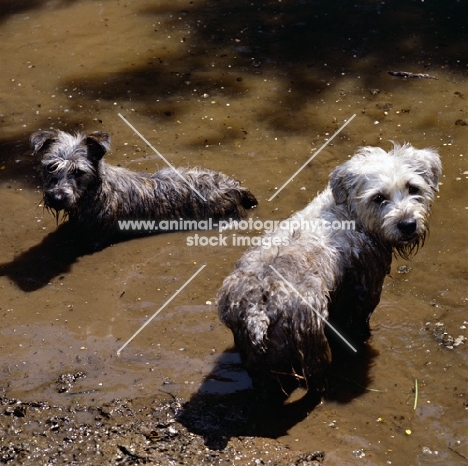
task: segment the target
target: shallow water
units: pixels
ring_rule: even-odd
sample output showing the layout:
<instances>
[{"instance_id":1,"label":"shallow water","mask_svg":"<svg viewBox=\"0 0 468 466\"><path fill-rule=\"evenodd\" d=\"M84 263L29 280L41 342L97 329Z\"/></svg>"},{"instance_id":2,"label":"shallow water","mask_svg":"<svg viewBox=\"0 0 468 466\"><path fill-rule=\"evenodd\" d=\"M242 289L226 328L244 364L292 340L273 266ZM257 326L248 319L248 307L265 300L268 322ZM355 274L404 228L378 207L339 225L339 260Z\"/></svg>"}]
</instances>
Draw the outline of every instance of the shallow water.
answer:
<instances>
[{"instance_id":1,"label":"shallow water","mask_svg":"<svg viewBox=\"0 0 468 466\"><path fill-rule=\"evenodd\" d=\"M164 390L188 400L193 396L228 395L251 386L240 366L229 331L219 323L214 305L216 291L246 247L233 245L231 235L227 246L188 246L193 232L181 232L127 241L90 255L74 257L55 220L41 206L41 192L28 145L29 134L40 128L109 132L114 146L106 161L140 171L155 171L165 164L117 114L121 114L176 166L202 166L231 175L253 190L261 204L250 213L253 219L282 219L304 206L326 184L329 172L362 145L379 145L389 150L392 140L439 148L445 170L430 222L431 233L424 247L410 263L398 259L385 283L382 300L372 318L371 355L353 379L338 381L334 393L312 412L296 422L280 421L275 436L293 449L326 451L325 464L444 464L461 464L468 456L466 436L468 341L450 350L435 339L425 323L442 321L450 335L467 337L467 286L468 80L466 6L454 1L438 7L430 2L363 2L345 6L340 2L132 1L57 1L21 2L0 6L0 55L2 60L0 162L1 226L0 387L7 396L66 404L74 401L99 403L118 397L139 397ZM273 200L267 201L353 114L355 118ZM176 296L117 356L118 349L203 265L207 265L193 281ZM84 372L69 391L60 392L60 374ZM406 79L389 76L389 70L431 74L439 79ZM416 379L419 396L414 410Z\"/></svg>"}]
</instances>

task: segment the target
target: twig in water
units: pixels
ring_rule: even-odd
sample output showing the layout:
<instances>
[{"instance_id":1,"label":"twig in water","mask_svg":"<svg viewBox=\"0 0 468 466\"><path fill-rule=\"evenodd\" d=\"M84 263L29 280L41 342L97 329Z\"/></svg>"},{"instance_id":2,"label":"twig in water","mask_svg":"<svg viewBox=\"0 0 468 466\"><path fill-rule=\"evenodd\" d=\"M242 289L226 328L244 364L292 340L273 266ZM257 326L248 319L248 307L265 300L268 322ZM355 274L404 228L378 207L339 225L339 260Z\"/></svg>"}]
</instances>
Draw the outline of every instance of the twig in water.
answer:
<instances>
[{"instance_id":1,"label":"twig in water","mask_svg":"<svg viewBox=\"0 0 468 466\"><path fill-rule=\"evenodd\" d=\"M418 381L419 380L415 379L415 396L413 409L416 410L418 399Z\"/></svg>"},{"instance_id":2,"label":"twig in water","mask_svg":"<svg viewBox=\"0 0 468 466\"><path fill-rule=\"evenodd\" d=\"M431 79L433 79L437 80L438 78L435 76L427 74L418 73L414 73L402 71L388 71L389 74L396 77L407 78Z\"/></svg>"}]
</instances>

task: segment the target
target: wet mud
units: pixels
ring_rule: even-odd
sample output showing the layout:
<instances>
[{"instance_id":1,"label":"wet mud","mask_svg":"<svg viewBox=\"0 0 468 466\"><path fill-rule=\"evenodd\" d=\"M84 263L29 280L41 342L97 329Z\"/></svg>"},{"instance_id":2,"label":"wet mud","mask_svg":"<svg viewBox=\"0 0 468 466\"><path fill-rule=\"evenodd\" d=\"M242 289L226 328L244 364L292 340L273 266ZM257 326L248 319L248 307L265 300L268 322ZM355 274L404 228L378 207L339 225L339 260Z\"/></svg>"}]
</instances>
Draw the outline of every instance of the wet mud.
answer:
<instances>
[{"instance_id":1,"label":"wet mud","mask_svg":"<svg viewBox=\"0 0 468 466\"><path fill-rule=\"evenodd\" d=\"M460 2L302 2L200 1L36 1L0 4L0 52L2 60L0 87L0 317L0 464L202 464L453 465L468 464L466 425L468 409L467 301L468 117L467 6ZM35 160L27 143L31 132L55 127L67 131L107 131L113 142L106 162L152 173L166 164L125 122L119 113L175 166L202 166L239 179L260 201L249 215L252 220L279 220L304 207L326 185L329 172L364 144L391 148L391 140L439 149L444 169L426 243L412 261L396 259L384 285L381 302L371 319L372 336L357 359L345 354L333 367L328 396L317 406L308 406L298 396L273 413L259 407L228 330L218 321L215 293L249 243L263 232L255 229L220 232L182 231L124 241L99 251L82 250L67 226L44 210ZM274 197L270 198L319 150L316 156ZM353 114L354 118L327 146L323 146ZM204 265L203 269L169 304L165 304ZM127 342L159 309L158 315L122 349ZM413 78L408 73L438 78Z\"/></svg>"}]
</instances>

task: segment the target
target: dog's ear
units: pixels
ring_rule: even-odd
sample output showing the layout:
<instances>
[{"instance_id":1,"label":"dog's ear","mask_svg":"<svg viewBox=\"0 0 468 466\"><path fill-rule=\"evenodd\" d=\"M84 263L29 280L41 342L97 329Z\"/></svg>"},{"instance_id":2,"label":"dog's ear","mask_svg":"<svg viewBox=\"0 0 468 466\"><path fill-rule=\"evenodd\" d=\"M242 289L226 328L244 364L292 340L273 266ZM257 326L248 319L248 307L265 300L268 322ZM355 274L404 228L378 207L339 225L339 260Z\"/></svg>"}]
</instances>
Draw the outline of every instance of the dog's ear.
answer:
<instances>
[{"instance_id":1,"label":"dog's ear","mask_svg":"<svg viewBox=\"0 0 468 466\"><path fill-rule=\"evenodd\" d=\"M330 185L334 199L337 204L343 204L347 202L350 187L350 183L351 175L348 170L345 163L335 168L330 175Z\"/></svg>"},{"instance_id":2,"label":"dog's ear","mask_svg":"<svg viewBox=\"0 0 468 466\"><path fill-rule=\"evenodd\" d=\"M38 131L33 133L30 137L30 143L33 150L33 155L36 155L37 153L45 151L57 138L57 132L52 130L53 131Z\"/></svg>"},{"instance_id":3,"label":"dog's ear","mask_svg":"<svg viewBox=\"0 0 468 466\"><path fill-rule=\"evenodd\" d=\"M416 158L420 167L422 164L421 174L426 180L434 191L438 192L438 186L439 178L442 172L442 166L439 154L437 150L430 148L425 149L416 151Z\"/></svg>"},{"instance_id":4,"label":"dog's ear","mask_svg":"<svg viewBox=\"0 0 468 466\"><path fill-rule=\"evenodd\" d=\"M439 178L442 172L442 166L439 154L437 150L432 148L428 148L419 150L414 148L409 144L405 144L402 146L395 144L394 152L399 151L400 155L404 158L406 163L410 165L420 176L422 176L434 191L438 191L438 186Z\"/></svg>"},{"instance_id":5,"label":"dog's ear","mask_svg":"<svg viewBox=\"0 0 468 466\"><path fill-rule=\"evenodd\" d=\"M94 162L98 162L110 148L110 138L109 134L102 132L92 132L86 139L86 145L88 149L88 157Z\"/></svg>"}]
</instances>

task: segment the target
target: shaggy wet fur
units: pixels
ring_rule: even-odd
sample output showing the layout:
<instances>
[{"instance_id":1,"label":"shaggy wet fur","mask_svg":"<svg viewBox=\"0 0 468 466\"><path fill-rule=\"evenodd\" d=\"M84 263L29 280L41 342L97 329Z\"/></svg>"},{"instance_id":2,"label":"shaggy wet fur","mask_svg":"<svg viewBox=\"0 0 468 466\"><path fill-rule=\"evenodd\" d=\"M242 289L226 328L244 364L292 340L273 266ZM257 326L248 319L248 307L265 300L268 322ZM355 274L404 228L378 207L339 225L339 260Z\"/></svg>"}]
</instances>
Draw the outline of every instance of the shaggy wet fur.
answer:
<instances>
[{"instance_id":1,"label":"shaggy wet fur","mask_svg":"<svg viewBox=\"0 0 468 466\"><path fill-rule=\"evenodd\" d=\"M342 336L355 350L369 335L369 318L379 302L385 275L389 272L393 252L407 259L423 244L428 228L427 221L441 171L441 164L437 152L431 149L418 150L407 144L402 146L396 145L389 153L374 147L366 147L331 173L329 186L304 209L288 220L289 227L278 229L269 236L276 237L278 246L250 248L238 262L232 274L225 279L217 298L220 319L231 329L237 347L255 387L269 400L283 400L299 385L305 386L313 397L319 399L326 388L327 371L332 359L332 350L338 342L351 351L342 341ZM326 228L331 225L348 225L354 221L354 228ZM317 228L306 228L307 222ZM338 331L338 336L328 323ZM275 244L273 240L264 244Z\"/></svg>"},{"instance_id":2,"label":"shaggy wet fur","mask_svg":"<svg viewBox=\"0 0 468 466\"><path fill-rule=\"evenodd\" d=\"M201 168L178 168L178 175L171 167L152 174L135 172L105 163L102 159L110 147L110 135L97 131L88 136L55 130L34 132L31 137L31 143L35 154L41 155L41 171L44 195L44 205L58 216L62 211L83 235L103 245L117 239L121 233L118 229L118 220L202 220L239 219L246 216L246 210L256 205L257 201L250 191L241 187L239 183L223 174Z\"/></svg>"}]
</instances>

